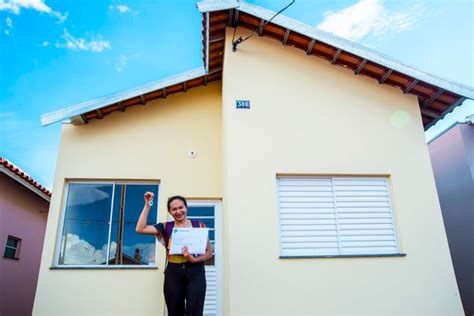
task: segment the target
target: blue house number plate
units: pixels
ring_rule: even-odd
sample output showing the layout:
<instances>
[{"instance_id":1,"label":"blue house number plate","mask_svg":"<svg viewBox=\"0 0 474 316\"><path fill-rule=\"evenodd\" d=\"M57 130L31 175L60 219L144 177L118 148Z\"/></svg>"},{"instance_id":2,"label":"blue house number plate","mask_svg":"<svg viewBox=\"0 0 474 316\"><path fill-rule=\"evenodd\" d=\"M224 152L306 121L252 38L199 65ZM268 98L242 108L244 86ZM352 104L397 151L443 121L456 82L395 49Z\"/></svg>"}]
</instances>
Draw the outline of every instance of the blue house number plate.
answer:
<instances>
[{"instance_id":1,"label":"blue house number plate","mask_svg":"<svg viewBox=\"0 0 474 316\"><path fill-rule=\"evenodd\" d=\"M250 100L236 100L236 108L239 109L250 109Z\"/></svg>"}]
</instances>

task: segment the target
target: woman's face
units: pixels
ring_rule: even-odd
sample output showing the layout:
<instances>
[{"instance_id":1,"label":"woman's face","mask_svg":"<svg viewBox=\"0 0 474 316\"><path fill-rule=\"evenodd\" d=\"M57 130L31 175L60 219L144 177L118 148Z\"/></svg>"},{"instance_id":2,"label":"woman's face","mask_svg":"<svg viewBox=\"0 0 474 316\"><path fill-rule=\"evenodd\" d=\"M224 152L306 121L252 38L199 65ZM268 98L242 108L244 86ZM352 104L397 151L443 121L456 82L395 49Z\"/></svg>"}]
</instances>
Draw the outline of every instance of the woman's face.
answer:
<instances>
[{"instance_id":1,"label":"woman's face","mask_svg":"<svg viewBox=\"0 0 474 316\"><path fill-rule=\"evenodd\" d=\"M179 222L184 220L186 219L187 209L183 202L184 201L182 201L178 199L174 199L170 204L170 213L174 219L174 220Z\"/></svg>"}]
</instances>

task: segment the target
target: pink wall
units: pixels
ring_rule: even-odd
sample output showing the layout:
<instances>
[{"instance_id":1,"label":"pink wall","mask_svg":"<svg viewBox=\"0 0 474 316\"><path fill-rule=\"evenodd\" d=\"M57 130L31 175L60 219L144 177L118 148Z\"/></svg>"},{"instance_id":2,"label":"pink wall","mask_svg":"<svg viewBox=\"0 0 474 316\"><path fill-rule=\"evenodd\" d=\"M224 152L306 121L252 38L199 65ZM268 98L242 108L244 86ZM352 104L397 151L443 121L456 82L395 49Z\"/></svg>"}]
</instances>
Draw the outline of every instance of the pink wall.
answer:
<instances>
[{"instance_id":1,"label":"pink wall","mask_svg":"<svg viewBox=\"0 0 474 316\"><path fill-rule=\"evenodd\" d=\"M442 212L455 273L464 309L466 315L474 315L474 237L473 233L474 229L474 126L463 123L458 123L428 145Z\"/></svg>"},{"instance_id":2,"label":"pink wall","mask_svg":"<svg viewBox=\"0 0 474 316\"><path fill-rule=\"evenodd\" d=\"M31 315L33 306L36 289L47 218L49 205L45 200L39 197L31 191L13 180L4 174L0 172L0 287L0 315L4 316L15 315ZM22 239L19 260L9 259L3 257L8 234Z\"/></svg>"}]
</instances>

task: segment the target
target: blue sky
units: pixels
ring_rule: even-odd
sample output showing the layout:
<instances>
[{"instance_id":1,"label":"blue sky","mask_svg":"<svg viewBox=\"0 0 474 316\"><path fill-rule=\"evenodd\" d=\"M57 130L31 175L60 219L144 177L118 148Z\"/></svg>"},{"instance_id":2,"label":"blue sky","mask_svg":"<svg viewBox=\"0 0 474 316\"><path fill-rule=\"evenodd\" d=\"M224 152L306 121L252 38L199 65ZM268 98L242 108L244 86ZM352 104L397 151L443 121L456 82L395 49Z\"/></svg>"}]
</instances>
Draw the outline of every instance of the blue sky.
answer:
<instances>
[{"instance_id":1,"label":"blue sky","mask_svg":"<svg viewBox=\"0 0 474 316\"><path fill-rule=\"evenodd\" d=\"M201 16L194 1L144 1L88 0L84 1L62 0L0 0L0 155L10 160L48 188L52 188L61 124L41 127L39 117L45 113L140 85L201 66ZM284 14L308 24L358 42L402 61L407 64L436 75L474 87L473 0L436 1L418 0L390 1L386 0L320 1L298 0ZM426 133L429 140L452 123L474 113L474 102L466 101L463 105ZM255 0L249 2L277 11L290 1L277 0Z\"/></svg>"}]
</instances>

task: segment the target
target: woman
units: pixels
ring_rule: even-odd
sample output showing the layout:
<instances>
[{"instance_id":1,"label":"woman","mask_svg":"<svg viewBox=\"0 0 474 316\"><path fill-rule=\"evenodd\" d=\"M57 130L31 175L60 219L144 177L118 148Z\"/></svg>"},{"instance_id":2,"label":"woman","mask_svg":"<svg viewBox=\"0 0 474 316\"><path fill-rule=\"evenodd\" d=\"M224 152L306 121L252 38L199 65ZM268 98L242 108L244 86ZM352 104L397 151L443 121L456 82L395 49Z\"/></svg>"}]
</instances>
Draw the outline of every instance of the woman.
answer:
<instances>
[{"instance_id":1,"label":"woman","mask_svg":"<svg viewBox=\"0 0 474 316\"><path fill-rule=\"evenodd\" d=\"M168 211L175 221L165 223L161 223L154 225L146 225L148 215L154 195L152 192L146 192L144 197L145 204L136 226L136 232L141 234L156 235L159 240L164 240L167 247L167 253L168 263L165 270L164 294L169 316L191 316L203 314L206 286L206 282L204 266L204 262L213 256L211 246L209 239L206 249L206 253L203 255L194 256L189 253L187 247L183 247L182 251L182 255L169 255L169 248L173 227L206 227L202 222L187 220L187 203L186 199L180 196L174 196L169 198L167 204Z\"/></svg>"}]
</instances>

